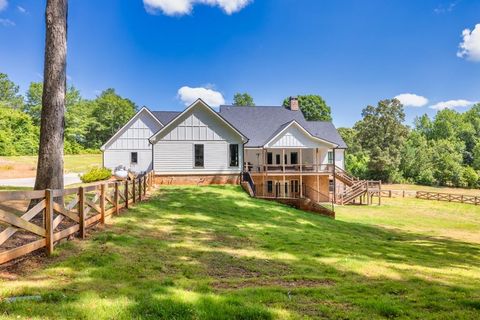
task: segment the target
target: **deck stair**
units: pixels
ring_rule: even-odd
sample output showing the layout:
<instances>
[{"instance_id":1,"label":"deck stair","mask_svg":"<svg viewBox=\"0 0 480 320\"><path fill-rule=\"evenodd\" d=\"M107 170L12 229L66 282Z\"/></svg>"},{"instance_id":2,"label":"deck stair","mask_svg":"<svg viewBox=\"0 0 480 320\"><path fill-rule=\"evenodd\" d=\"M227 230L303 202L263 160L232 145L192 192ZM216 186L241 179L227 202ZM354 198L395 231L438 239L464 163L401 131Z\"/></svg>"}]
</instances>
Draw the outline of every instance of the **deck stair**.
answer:
<instances>
[{"instance_id":1,"label":"deck stair","mask_svg":"<svg viewBox=\"0 0 480 320\"><path fill-rule=\"evenodd\" d=\"M348 174L346 171L336 166L335 171L335 178L344 183L346 187L343 191L338 194L336 198L336 202L341 205L355 203L357 199L360 199L360 204L364 198L367 204L369 203L372 196L380 191L381 187L381 182L379 181L361 180Z\"/></svg>"}]
</instances>

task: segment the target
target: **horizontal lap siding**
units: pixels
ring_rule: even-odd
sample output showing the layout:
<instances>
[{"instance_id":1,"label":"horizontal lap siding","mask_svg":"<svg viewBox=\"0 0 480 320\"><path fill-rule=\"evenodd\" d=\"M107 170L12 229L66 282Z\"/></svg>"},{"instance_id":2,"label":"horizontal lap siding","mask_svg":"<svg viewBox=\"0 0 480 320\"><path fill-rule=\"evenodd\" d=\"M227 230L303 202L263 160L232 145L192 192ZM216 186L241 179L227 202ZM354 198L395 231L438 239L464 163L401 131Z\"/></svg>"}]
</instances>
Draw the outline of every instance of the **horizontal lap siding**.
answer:
<instances>
[{"instance_id":1,"label":"horizontal lap siding","mask_svg":"<svg viewBox=\"0 0 480 320\"><path fill-rule=\"evenodd\" d=\"M108 168L112 170L121 165L131 169L136 172L147 171L152 169L152 150L107 150L104 153L104 167ZM138 152L138 164L131 164L131 152Z\"/></svg>"}]
</instances>

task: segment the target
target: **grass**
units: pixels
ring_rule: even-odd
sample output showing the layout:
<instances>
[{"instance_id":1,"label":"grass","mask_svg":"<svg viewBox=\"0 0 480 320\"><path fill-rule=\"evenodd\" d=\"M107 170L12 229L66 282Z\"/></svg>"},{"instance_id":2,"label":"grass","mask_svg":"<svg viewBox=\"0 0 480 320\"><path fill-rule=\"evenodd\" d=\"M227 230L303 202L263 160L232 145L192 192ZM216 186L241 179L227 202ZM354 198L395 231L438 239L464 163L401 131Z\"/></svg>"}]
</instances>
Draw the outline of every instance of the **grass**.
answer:
<instances>
[{"instance_id":1,"label":"grass","mask_svg":"<svg viewBox=\"0 0 480 320\"><path fill-rule=\"evenodd\" d=\"M29 262L23 265L24 273L19 275L5 274L0 283L0 297L27 295L41 295L43 301L0 302L0 315L7 319L27 318L34 319L270 319L324 318L329 319L377 319L381 318L452 319L477 319L480 312L480 240L475 235L480 229L480 208L476 206L409 199L385 199L382 207L338 207L337 220L299 211L273 202L251 199L237 187L213 187L163 187L157 196L112 220L103 231L92 233L86 241L75 240L60 245L54 257L47 259L46 265L31 271Z\"/></svg>"},{"instance_id":2,"label":"grass","mask_svg":"<svg viewBox=\"0 0 480 320\"><path fill-rule=\"evenodd\" d=\"M0 157L0 179L20 178L27 177L34 177L35 175L37 160L37 156L16 156L14 157ZM83 154L81 155L64 155L64 163L65 173L77 173L84 172L93 167L102 167L102 154Z\"/></svg>"}]
</instances>

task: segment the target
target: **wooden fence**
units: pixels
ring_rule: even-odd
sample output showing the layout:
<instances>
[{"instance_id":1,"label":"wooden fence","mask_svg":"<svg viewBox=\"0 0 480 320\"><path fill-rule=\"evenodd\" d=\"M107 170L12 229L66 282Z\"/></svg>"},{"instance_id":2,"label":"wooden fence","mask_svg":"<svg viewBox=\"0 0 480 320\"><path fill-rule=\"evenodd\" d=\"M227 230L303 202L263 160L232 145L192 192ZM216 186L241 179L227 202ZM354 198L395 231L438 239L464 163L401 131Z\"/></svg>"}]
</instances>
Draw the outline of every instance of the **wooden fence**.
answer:
<instances>
[{"instance_id":1,"label":"wooden fence","mask_svg":"<svg viewBox=\"0 0 480 320\"><path fill-rule=\"evenodd\" d=\"M416 197L416 191L408 190L381 190L380 193L381 197L387 198L391 198L402 197L402 198L409 197Z\"/></svg>"},{"instance_id":2,"label":"wooden fence","mask_svg":"<svg viewBox=\"0 0 480 320\"><path fill-rule=\"evenodd\" d=\"M431 200L443 201L452 202L463 203L467 204L480 205L480 196L466 195L457 194L441 193L434 192L416 191L416 198L420 199Z\"/></svg>"},{"instance_id":3,"label":"wooden fence","mask_svg":"<svg viewBox=\"0 0 480 320\"><path fill-rule=\"evenodd\" d=\"M130 181L114 182L109 182L60 190L20 191L8 191L0 192L0 264L10 261L42 248L46 249L47 254L51 254L56 243L61 240L77 233L81 238L85 238L86 230L99 222L104 223L106 218L113 215L118 215L122 208L128 209L130 205L142 200L147 196L147 191L153 186L154 178L153 173L149 172L145 175Z\"/></svg>"}]
</instances>

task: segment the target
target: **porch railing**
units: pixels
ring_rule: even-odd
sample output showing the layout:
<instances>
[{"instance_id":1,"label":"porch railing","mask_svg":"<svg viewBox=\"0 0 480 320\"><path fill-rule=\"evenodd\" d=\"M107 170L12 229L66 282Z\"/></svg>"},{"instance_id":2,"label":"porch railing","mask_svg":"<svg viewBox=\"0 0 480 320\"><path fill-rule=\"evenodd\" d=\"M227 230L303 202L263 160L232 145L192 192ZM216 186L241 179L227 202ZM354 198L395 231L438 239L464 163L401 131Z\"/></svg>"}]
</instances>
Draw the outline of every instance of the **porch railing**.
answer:
<instances>
[{"instance_id":1,"label":"porch railing","mask_svg":"<svg viewBox=\"0 0 480 320\"><path fill-rule=\"evenodd\" d=\"M334 168L333 164L306 164L278 165L276 164L254 165L246 163L244 167L245 172L256 173L292 173L332 173Z\"/></svg>"}]
</instances>

